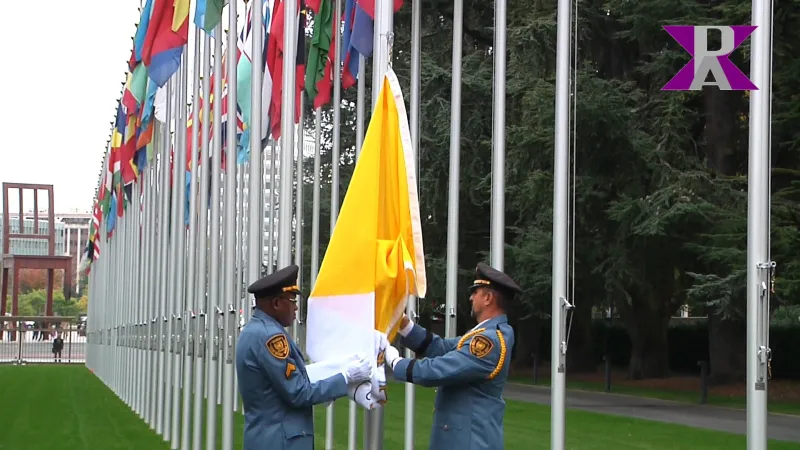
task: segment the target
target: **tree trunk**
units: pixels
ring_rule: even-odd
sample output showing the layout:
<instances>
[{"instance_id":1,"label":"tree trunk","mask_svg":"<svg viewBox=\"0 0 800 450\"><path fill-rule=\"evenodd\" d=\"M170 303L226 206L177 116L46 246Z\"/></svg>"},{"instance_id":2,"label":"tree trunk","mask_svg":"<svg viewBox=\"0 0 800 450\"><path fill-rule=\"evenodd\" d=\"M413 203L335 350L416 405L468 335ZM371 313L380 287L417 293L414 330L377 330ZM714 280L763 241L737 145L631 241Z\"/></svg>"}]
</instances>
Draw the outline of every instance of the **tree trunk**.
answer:
<instances>
[{"instance_id":1,"label":"tree trunk","mask_svg":"<svg viewBox=\"0 0 800 450\"><path fill-rule=\"evenodd\" d=\"M709 168L723 175L732 175L736 173L735 157L736 147L736 138L735 127L737 116L737 110L732 101L736 94L716 89L707 88L703 90L705 109L705 131L707 159L707 164Z\"/></svg>"},{"instance_id":2,"label":"tree trunk","mask_svg":"<svg viewBox=\"0 0 800 450\"><path fill-rule=\"evenodd\" d=\"M640 314L635 322L626 324L632 342L631 357L628 369L628 378L634 380L639 380L653 378L663 378L669 376L669 356L668 333L669 315L660 314L654 311L648 311L648 314Z\"/></svg>"},{"instance_id":3,"label":"tree trunk","mask_svg":"<svg viewBox=\"0 0 800 450\"><path fill-rule=\"evenodd\" d=\"M661 378L669 376L669 362L668 327L672 310L671 302L663 301L658 295L641 293L636 300L618 302L616 305L631 341L631 357L629 362L628 373L629 379L638 380L652 378ZM659 293L662 295L667 294L671 298L671 288Z\"/></svg>"},{"instance_id":4,"label":"tree trunk","mask_svg":"<svg viewBox=\"0 0 800 450\"><path fill-rule=\"evenodd\" d=\"M720 315L712 313L708 317L710 372L710 383L720 385L735 382L744 381L746 377L746 330L741 320L725 320Z\"/></svg>"}]
</instances>

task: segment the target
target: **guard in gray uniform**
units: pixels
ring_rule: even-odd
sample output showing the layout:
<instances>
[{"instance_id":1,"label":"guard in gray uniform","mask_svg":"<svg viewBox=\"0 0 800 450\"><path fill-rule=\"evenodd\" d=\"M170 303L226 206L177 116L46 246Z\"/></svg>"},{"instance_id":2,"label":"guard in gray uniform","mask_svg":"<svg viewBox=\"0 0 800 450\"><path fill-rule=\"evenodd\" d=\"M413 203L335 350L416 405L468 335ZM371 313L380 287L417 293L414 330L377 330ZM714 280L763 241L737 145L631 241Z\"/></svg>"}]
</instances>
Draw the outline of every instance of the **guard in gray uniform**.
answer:
<instances>
[{"instance_id":1,"label":"guard in gray uniform","mask_svg":"<svg viewBox=\"0 0 800 450\"><path fill-rule=\"evenodd\" d=\"M424 386L438 386L435 404L434 418L429 447L432 450L496 450L504 448L503 423L505 404L502 395L510 364L510 352L514 344L514 331L508 323L506 313L507 305L522 289L507 275L482 263L476 267L476 278L471 288L472 315L479 324L460 338L443 339L404 317L400 325L401 343L416 353L417 359L401 358L397 349L392 346L387 347L386 358L396 379Z\"/></svg>"},{"instance_id":2,"label":"guard in gray uniform","mask_svg":"<svg viewBox=\"0 0 800 450\"><path fill-rule=\"evenodd\" d=\"M245 412L244 450L314 450L313 405L328 402L348 394L348 384L370 380L371 366L366 358L351 364L341 373L315 383L310 382L306 372L304 356L284 329L292 324L297 312L296 295L302 295L297 284L298 266L292 265L267 276L252 284L247 290L255 296L256 306L252 317L241 332L236 350L236 363L238 384Z\"/></svg>"}]
</instances>

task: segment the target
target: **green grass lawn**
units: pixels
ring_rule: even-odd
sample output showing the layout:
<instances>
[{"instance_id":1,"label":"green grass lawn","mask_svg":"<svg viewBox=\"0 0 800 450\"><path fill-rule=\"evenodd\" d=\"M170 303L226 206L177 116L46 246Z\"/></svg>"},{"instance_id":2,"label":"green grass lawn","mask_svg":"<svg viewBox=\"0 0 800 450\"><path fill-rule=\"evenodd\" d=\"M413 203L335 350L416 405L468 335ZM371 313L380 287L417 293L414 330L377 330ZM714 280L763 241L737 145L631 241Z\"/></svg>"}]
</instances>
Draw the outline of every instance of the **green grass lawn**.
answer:
<instances>
[{"instance_id":1,"label":"green grass lawn","mask_svg":"<svg viewBox=\"0 0 800 450\"><path fill-rule=\"evenodd\" d=\"M674 390L663 390L616 384L612 382L611 393L628 395L688 403L700 404L700 391L695 392ZM707 404L717 406L741 409L746 409L746 396L714 396L709 394ZM800 403L792 402L769 401L768 406L768 412L795 415L800 415ZM605 392L605 384L585 381L567 381L567 389L594 391L599 392ZM508 381L524 384L533 384L533 380L529 377L517 376ZM550 386L550 378L540 378L536 386Z\"/></svg>"},{"instance_id":2,"label":"green grass lawn","mask_svg":"<svg viewBox=\"0 0 800 450\"><path fill-rule=\"evenodd\" d=\"M83 366L31 366L22 367L0 366L0 398L4 407L0 410L0 450L14 450L28 448L60 450L168 449L168 445L150 430L146 424ZM712 431L578 411L567 411L567 448L571 450L631 449L644 450L745 448L745 437ZM506 450L549 449L550 407L508 401L505 419ZM403 432L404 396L402 386L394 383L390 388L390 398L385 417L385 450L402 450ZM417 392L417 410L415 439L417 448L426 450L432 417L433 390L419 388ZM347 401L338 401L336 409L336 449L347 449ZM317 448L324 448L324 407L315 411L317 423ZM797 443L770 441L770 450L797 450ZM241 448L242 415L235 414L237 441L234 448ZM359 428L363 421L359 409Z\"/></svg>"}]
</instances>

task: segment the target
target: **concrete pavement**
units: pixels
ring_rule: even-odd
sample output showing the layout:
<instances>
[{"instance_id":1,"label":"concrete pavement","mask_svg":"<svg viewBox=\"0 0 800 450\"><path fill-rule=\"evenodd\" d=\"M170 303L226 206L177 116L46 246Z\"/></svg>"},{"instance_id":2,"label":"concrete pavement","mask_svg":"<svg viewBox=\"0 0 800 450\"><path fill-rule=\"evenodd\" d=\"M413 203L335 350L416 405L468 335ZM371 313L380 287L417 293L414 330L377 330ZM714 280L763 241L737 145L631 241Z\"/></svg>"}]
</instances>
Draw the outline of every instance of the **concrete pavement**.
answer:
<instances>
[{"instance_id":1,"label":"concrete pavement","mask_svg":"<svg viewBox=\"0 0 800 450\"><path fill-rule=\"evenodd\" d=\"M624 395L575 390L567 390L566 397L567 408L669 423L739 434L746 434L746 410L698 405ZM784 441L800 442L800 416L777 414L768 414L768 438ZM507 383L504 392L505 399L550 405L550 388L513 383Z\"/></svg>"}]
</instances>

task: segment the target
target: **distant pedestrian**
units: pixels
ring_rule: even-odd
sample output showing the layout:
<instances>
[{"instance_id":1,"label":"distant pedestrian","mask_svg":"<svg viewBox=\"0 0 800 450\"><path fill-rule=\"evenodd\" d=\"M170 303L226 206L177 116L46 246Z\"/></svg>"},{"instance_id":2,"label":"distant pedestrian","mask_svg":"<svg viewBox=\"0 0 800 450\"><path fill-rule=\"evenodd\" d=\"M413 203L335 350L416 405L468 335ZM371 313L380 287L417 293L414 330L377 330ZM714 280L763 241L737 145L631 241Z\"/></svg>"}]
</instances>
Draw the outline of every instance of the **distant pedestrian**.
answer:
<instances>
[{"instance_id":1,"label":"distant pedestrian","mask_svg":"<svg viewBox=\"0 0 800 450\"><path fill-rule=\"evenodd\" d=\"M52 351L54 355L55 361L57 363L61 362L61 354L64 346L64 342L62 337L57 331L55 337L53 341Z\"/></svg>"}]
</instances>

